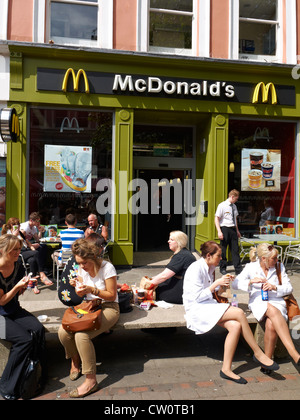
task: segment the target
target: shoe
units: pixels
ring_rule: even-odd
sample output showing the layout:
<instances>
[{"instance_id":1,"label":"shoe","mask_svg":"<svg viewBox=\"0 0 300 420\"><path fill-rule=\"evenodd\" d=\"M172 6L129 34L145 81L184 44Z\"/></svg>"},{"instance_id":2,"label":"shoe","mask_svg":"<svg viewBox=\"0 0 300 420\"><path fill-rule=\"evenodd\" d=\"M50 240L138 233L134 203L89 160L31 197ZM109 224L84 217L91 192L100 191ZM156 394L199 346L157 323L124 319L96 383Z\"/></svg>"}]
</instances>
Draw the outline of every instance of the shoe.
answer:
<instances>
[{"instance_id":1,"label":"shoe","mask_svg":"<svg viewBox=\"0 0 300 420\"><path fill-rule=\"evenodd\" d=\"M273 371L269 369L264 369L266 368L261 367L260 371L264 374L267 375L271 375Z\"/></svg>"},{"instance_id":2,"label":"shoe","mask_svg":"<svg viewBox=\"0 0 300 420\"><path fill-rule=\"evenodd\" d=\"M72 381L74 381L78 379L81 375L81 371L79 370L80 371L76 371L70 372L70 375L69 376Z\"/></svg>"},{"instance_id":3,"label":"shoe","mask_svg":"<svg viewBox=\"0 0 300 420\"><path fill-rule=\"evenodd\" d=\"M240 379L235 379L230 377L225 374L224 374L222 370L220 370L220 377L224 379L232 381L238 384L246 384L248 383L247 380L241 377L238 378Z\"/></svg>"},{"instance_id":4,"label":"shoe","mask_svg":"<svg viewBox=\"0 0 300 420\"><path fill-rule=\"evenodd\" d=\"M280 369L279 365L275 362L273 362L273 364L269 366L262 364L255 356L254 354L253 357L254 362L255 362L261 365L261 367L267 370L275 371Z\"/></svg>"},{"instance_id":5,"label":"shoe","mask_svg":"<svg viewBox=\"0 0 300 420\"><path fill-rule=\"evenodd\" d=\"M69 393L70 398L84 398L86 396L91 394L95 392L99 389L99 387L98 383L96 383L93 388L92 388L86 393L82 395L79 395L78 393L78 389L76 388Z\"/></svg>"}]
</instances>

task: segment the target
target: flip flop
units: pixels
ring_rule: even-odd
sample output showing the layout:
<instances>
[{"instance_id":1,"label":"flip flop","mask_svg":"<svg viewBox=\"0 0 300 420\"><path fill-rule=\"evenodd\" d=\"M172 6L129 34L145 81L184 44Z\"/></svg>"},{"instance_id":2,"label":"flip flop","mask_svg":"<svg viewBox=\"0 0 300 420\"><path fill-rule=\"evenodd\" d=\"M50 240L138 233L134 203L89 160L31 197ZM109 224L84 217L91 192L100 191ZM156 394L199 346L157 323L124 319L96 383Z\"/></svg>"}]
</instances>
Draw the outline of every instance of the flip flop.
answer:
<instances>
[{"instance_id":1,"label":"flip flop","mask_svg":"<svg viewBox=\"0 0 300 420\"><path fill-rule=\"evenodd\" d=\"M40 290L36 287L34 287L33 292L34 290L34 294L40 294Z\"/></svg>"},{"instance_id":2,"label":"flip flop","mask_svg":"<svg viewBox=\"0 0 300 420\"><path fill-rule=\"evenodd\" d=\"M52 281L47 278L49 277L44 277L42 280L41 278L41 282L46 285L49 286L53 285L53 282Z\"/></svg>"}]
</instances>

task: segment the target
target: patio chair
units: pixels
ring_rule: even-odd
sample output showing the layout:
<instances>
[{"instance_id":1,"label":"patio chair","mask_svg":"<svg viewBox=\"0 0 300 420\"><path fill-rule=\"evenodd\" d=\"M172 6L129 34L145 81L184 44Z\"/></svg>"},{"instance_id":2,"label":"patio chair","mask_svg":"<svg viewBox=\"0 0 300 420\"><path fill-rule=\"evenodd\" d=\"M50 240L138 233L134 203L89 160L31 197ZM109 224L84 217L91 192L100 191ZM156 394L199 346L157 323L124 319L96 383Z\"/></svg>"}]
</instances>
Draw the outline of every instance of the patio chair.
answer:
<instances>
[{"instance_id":1,"label":"patio chair","mask_svg":"<svg viewBox=\"0 0 300 420\"><path fill-rule=\"evenodd\" d=\"M63 270L69 259L72 255L72 251L71 249L69 250L62 250L61 259L58 261L54 256L53 261L53 279L55 278L55 274L56 274L57 288L58 291L59 285L60 275L60 271L64 271Z\"/></svg>"},{"instance_id":2,"label":"patio chair","mask_svg":"<svg viewBox=\"0 0 300 420\"><path fill-rule=\"evenodd\" d=\"M239 240L240 254L240 258L241 264L245 258L245 257L249 256L250 251L251 247L255 246L256 245L252 242L247 240L247 238L241 237ZM243 245L246 243L248 245Z\"/></svg>"},{"instance_id":3,"label":"patio chair","mask_svg":"<svg viewBox=\"0 0 300 420\"><path fill-rule=\"evenodd\" d=\"M295 260L300 260L300 244L296 244L292 245L290 241L290 243L286 248L284 253L283 262L284 265L287 265L289 257L293 259L292 264L290 268L293 269L293 267Z\"/></svg>"}]
</instances>

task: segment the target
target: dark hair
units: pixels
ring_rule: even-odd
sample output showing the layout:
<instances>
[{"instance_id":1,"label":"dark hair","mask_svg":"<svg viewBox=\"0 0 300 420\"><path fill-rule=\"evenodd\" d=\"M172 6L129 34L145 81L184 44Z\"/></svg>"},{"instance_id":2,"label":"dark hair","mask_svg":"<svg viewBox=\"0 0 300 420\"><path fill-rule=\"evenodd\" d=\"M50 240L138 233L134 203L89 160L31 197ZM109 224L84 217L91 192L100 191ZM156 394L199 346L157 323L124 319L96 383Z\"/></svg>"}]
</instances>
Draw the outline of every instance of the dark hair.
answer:
<instances>
[{"instance_id":1,"label":"dark hair","mask_svg":"<svg viewBox=\"0 0 300 420\"><path fill-rule=\"evenodd\" d=\"M66 215L65 219L66 223L70 225L74 225L76 222L77 221L76 216L75 214L70 213Z\"/></svg>"},{"instance_id":2,"label":"dark hair","mask_svg":"<svg viewBox=\"0 0 300 420\"><path fill-rule=\"evenodd\" d=\"M95 233L91 233L87 238L84 238L88 241L92 242L97 246L100 248L105 246L106 241L105 240L100 234Z\"/></svg>"},{"instance_id":3,"label":"dark hair","mask_svg":"<svg viewBox=\"0 0 300 420\"><path fill-rule=\"evenodd\" d=\"M221 249L221 246L214 241L208 241L204 243L203 243L200 248L202 258L206 258L207 254L214 255L217 251Z\"/></svg>"}]
</instances>

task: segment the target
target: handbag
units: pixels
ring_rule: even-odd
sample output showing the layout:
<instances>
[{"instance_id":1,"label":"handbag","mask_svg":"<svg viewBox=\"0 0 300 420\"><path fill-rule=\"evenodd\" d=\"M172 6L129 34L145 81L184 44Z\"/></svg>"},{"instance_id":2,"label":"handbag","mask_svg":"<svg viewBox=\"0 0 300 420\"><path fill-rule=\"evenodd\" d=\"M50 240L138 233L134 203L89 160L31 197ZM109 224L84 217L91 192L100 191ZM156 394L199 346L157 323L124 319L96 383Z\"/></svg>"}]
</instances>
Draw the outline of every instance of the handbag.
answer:
<instances>
[{"instance_id":1,"label":"handbag","mask_svg":"<svg viewBox=\"0 0 300 420\"><path fill-rule=\"evenodd\" d=\"M62 319L62 326L66 331L70 332L74 332L96 330L100 328L101 324L102 308L100 299L94 299L96 300L85 301L80 304L76 306L69 307L65 312Z\"/></svg>"},{"instance_id":2,"label":"handbag","mask_svg":"<svg viewBox=\"0 0 300 420\"><path fill-rule=\"evenodd\" d=\"M289 295L282 297L285 301L287 309L287 314L290 321L295 317L295 316L300 315L300 309L298 305L297 301L293 294L289 294ZM282 285L281 275L281 271L278 262L276 265L276 271L280 286L281 285Z\"/></svg>"}]
</instances>

